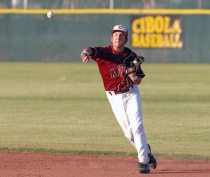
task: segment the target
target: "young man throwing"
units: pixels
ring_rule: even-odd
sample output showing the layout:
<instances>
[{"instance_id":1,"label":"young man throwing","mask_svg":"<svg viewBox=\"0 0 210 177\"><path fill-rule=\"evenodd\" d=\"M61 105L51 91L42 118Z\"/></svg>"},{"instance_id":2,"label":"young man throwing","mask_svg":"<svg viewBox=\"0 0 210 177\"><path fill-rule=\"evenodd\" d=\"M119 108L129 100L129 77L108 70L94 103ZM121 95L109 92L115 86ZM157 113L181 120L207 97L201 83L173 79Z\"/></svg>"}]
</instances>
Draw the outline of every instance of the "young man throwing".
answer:
<instances>
[{"instance_id":1,"label":"young man throwing","mask_svg":"<svg viewBox=\"0 0 210 177\"><path fill-rule=\"evenodd\" d=\"M137 67L133 68L133 60L138 57L133 51L125 47L126 42L127 44L128 30L126 26L120 25L116 25L111 32L112 33L111 40L113 45L106 47L89 47L83 50L81 57L84 63L89 61L89 57L93 60L97 62L99 69L100 73L102 77L106 94L116 118L118 121L125 135L136 149L138 153L139 164L139 168L136 173L149 173L151 168L155 169L157 165L156 161L151 152L150 146L147 143L146 137L144 131L144 127L142 123L142 113L140 93L137 85L140 85L142 78L146 76L141 69L140 64ZM130 72L126 75L127 67Z\"/></svg>"}]
</instances>

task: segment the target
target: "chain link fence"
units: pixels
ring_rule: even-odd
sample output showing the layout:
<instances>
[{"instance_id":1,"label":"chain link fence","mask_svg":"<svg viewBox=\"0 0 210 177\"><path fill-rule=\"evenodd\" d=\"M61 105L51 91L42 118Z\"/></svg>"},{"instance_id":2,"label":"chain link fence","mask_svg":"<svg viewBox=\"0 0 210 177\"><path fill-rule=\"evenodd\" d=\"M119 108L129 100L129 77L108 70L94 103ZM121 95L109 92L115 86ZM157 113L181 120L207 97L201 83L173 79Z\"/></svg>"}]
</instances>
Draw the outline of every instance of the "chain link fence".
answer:
<instances>
[{"instance_id":1,"label":"chain link fence","mask_svg":"<svg viewBox=\"0 0 210 177\"><path fill-rule=\"evenodd\" d=\"M102 9L106 8L123 9L210 9L210 1L208 0L0 0L0 9L5 9L9 8L18 9L90 9L97 8Z\"/></svg>"}]
</instances>

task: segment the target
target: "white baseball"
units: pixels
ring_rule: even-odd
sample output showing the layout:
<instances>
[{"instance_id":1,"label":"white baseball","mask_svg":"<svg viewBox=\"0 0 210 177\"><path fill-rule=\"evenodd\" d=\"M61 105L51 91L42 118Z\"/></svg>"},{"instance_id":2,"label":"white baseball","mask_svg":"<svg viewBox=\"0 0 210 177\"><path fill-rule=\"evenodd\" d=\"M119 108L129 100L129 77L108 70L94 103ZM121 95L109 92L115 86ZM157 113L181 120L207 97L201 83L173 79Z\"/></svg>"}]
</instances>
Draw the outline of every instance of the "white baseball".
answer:
<instances>
[{"instance_id":1,"label":"white baseball","mask_svg":"<svg viewBox=\"0 0 210 177\"><path fill-rule=\"evenodd\" d=\"M54 17L54 13L51 11L50 10L47 14L47 17L51 19L52 18Z\"/></svg>"}]
</instances>

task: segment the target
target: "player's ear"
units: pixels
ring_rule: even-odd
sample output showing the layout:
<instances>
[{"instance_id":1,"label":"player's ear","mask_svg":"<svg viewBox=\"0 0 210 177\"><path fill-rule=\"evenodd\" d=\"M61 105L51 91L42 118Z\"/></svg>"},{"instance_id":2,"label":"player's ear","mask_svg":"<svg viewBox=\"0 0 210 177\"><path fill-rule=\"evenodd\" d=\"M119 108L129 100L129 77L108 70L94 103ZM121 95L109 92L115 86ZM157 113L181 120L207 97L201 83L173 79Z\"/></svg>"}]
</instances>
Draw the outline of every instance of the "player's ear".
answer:
<instances>
[{"instance_id":1,"label":"player's ear","mask_svg":"<svg viewBox=\"0 0 210 177\"><path fill-rule=\"evenodd\" d=\"M125 41L125 45L128 41L128 40L127 38Z\"/></svg>"},{"instance_id":2,"label":"player's ear","mask_svg":"<svg viewBox=\"0 0 210 177\"><path fill-rule=\"evenodd\" d=\"M113 37L111 35L111 42L113 42Z\"/></svg>"}]
</instances>

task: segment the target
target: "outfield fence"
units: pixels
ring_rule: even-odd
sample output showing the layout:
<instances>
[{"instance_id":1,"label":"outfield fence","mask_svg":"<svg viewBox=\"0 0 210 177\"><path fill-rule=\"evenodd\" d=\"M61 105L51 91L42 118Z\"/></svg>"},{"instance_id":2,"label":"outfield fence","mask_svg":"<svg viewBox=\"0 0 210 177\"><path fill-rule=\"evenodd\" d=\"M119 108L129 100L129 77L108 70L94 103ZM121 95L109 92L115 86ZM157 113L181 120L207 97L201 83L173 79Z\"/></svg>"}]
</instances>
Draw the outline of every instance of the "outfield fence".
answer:
<instances>
[{"instance_id":1,"label":"outfield fence","mask_svg":"<svg viewBox=\"0 0 210 177\"><path fill-rule=\"evenodd\" d=\"M110 37L113 26L120 24L127 26L129 30L128 42L126 46L131 48L135 53L145 56L146 62L153 63L210 63L210 52L209 47L210 36L209 32L210 26L210 10L204 9L139 9L48 9L0 9L0 61L9 62L13 61L36 62L81 62L80 55L81 51L86 47L91 46L103 46L111 45ZM46 13L51 10L55 13L54 19L48 19Z\"/></svg>"}]
</instances>

